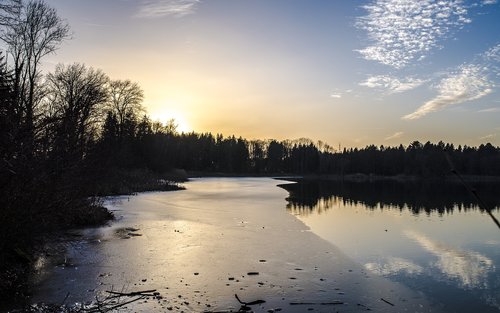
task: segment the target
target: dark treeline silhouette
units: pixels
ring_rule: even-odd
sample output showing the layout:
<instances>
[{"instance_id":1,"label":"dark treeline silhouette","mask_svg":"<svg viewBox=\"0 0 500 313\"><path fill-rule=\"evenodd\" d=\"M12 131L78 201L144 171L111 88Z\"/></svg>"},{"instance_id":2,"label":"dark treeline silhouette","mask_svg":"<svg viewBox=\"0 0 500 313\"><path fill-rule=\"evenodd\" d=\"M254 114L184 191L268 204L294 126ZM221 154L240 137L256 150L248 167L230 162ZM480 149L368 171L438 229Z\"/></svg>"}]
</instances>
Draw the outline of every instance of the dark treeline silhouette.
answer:
<instances>
[{"instance_id":1,"label":"dark treeline silhouette","mask_svg":"<svg viewBox=\"0 0 500 313\"><path fill-rule=\"evenodd\" d=\"M220 172L238 174L320 174L339 175L360 174L386 176L403 175L434 178L450 175L451 169L447 156L457 171L463 175L500 176L500 148L485 143L478 147L460 146L456 147L442 142L435 144L429 142L422 144L416 141L407 146L391 147L382 147L369 146L365 148L345 149L341 152L323 149L309 139L277 141L247 140L240 137L193 133L176 134L174 126L171 131L166 131L151 124L146 117L135 126L138 131L124 147L111 137L114 145L107 145L112 153L126 149L115 156L123 160L119 164L126 165L124 160L129 160L129 165L144 167L154 171L162 171L172 168L182 168L187 170L208 173ZM104 128L104 134L111 133Z\"/></svg>"},{"instance_id":2,"label":"dark treeline silhouette","mask_svg":"<svg viewBox=\"0 0 500 313\"><path fill-rule=\"evenodd\" d=\"M306 214L310 212L321 210L327 210L339 203L352 205L361 204L372 210L379 209L397 209L402 211L407 210L415 214L437 212L438 214L451 213L455 210L464 211L475 209L481 210L476 200L461 183L432 180L399 181L389 180L379 180L370 182L310 180L298 180L298 183L279 185L289 192L288 203L288 208L295 213ZM500 182L473 182L472 185L489 208L498 210L500 206L498 195L500 188Z\"/></svg>"},{"instance_id":3,"label":"dark treeline silhouette","mask_svg":"<svg viewBox=\"0 0 500 313\"><path fill-rule=\"evenodd\" d=\"M456 147L452 144L440 142L436 144L430 142L422 143L415 141L406 146L388 147L371 145L363 149L346 149L341 153L330 155L331 165L330 172L345 173L359 173L389 176L402 174L423 177L442 177L450 174L450 165L447 160L447 155L453 166L459 173L469 175L481 175L500 176L500 148L489 144L482 144L478 147L460 146Z\"/></svg>"}]
</instances>

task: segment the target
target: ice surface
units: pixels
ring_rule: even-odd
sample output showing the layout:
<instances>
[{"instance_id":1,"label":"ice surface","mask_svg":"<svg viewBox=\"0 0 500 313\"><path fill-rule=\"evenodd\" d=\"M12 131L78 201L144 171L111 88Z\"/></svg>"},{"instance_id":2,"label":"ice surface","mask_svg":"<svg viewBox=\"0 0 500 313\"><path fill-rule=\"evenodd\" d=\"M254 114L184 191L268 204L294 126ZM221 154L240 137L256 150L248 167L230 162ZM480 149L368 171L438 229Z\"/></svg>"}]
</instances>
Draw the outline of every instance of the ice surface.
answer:
<instances>
[{"instance_id":1,"label":"ice surface","mask_svg":"<svg viewBox=\"0 0 500 313\"><path fill-rule=\"evenodd\" d=\"M238 311L240 307L235 294L243 301L265 300L265 303L251 306L254 312L304 312L310 310L314 312L362 312L370 309L376 312L438 312L423 296L400 285L368 273L363 267L349 259L337 248L308 230L305 225L285 209L287 192L275 186L286 182L265 178L201 178L190 180L183 191L142 193L136 196L114 198L107 201L108 207L113 210L118 219L109 226L96 229L82 230L83 239L68 247L65 264L51 267L38 285L32 301L60 303L67 297L66 303L91 301L106 296L105 290L124 292L155 289L164 297L159 300L151 299L130 304L125 311L153 312L166 310L192 312Z\"/></svg>"}]
</instances>

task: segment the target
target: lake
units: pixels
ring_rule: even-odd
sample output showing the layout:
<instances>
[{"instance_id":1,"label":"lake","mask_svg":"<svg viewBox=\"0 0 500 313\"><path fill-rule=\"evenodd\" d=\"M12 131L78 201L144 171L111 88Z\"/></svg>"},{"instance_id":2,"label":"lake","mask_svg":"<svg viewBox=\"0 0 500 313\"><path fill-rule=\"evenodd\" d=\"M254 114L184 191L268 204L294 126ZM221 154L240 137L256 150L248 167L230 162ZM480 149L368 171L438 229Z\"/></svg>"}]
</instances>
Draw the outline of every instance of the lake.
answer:
<instances>
[{"instance_id":1,"label":"lake","mask_svg":"<svg viewBox=\"0 0 500 313\"><path fill-rule=\"evenodd\" d=\"M400 182L390 181L356 182L309 181L282 187L290 192L287 208L315 233L332 243L370 272L400 283L423 294L446 312L500 312L500 230L486 213L477 207L475 199L462 184L437 182ZM499 217L500 187L497 183L473 183L473 187L495 215Z\"/></svg>"},{"instance_id":2,"label":"lake","mask_svg":"<svg viewBox=\"0 0 500 313\"><path fill-rule=\"evenodd\" d=\"M161 299L149 298L126 305L125 312L171 311L176 312L236 312L242 308L235 295L245 302L261 300L266 302L250 306L254 312L359 312L371 310L377 312L498 312L500 277L496 269L500 261L499 246L500 232L486 214L477 209L471 201L460 197L442 202L432 197L434 193L443 195L447 188L434 186L380 184L317 182L295 183L267 178L198 178L185 183L186 190L171 192L152 192L106 199L105 205L115 213L117 220L104 227L74 231L62 257L41 258L31 303L87 303L108 297L110 291L125 293L153 289L161 294ZM486 201L495 201L495 197L485 196Z\"/></svg>"}]
</instances>

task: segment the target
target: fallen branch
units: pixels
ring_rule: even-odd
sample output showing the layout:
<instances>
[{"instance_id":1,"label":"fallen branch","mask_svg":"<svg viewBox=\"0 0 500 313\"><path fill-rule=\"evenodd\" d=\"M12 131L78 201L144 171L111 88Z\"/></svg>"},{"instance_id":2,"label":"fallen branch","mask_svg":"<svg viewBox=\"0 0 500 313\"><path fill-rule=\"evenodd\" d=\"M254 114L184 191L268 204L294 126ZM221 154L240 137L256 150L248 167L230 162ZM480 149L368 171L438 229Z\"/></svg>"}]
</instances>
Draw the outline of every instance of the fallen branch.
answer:
<instances>
[{"instance_id":1,"label":"fallen branch","mask_svg":"<svg viewBox=\"0 0 500 313\"><path fill-rule=\"evenodd\" d=\"M95 309L88 311L86 311L90 313L93 312L99 313L112 311L119 308L131 303L141 300L146 298L146 296L141 296L131 300L117 304L113 306L109 307L100 308L99 301L97 310Z\"/></svg>"},{"instance_id":2,"label":"fallen branch","mask_svg":"<svg viewBox=\"0 0 500 313\"><path fill-rule=\"evenodd\" d=\"M380 298L380 300L392 306L396 306L394 304L388 301L383 298Z\"/></svg>"},{"instance_id":3,"label":"fallen branch","mask_svg":"<svg viewBox=\"0 0 500 313\"><path fill-rule=\"evenodd\" d=\"M320 303L314 302L291 302L288 304L293 305L339 305L344 304L344 302L339 300L335 300L331 302L318 302Z\"/></svg>"},{"instance_id":4,"label":"fallen branch","mask_svg":"<svg viewBox=\"0 0 500 313\"><path fill-rule=\"evenodd\" d=\"M156 289L151 289L153 290L148 290L131 292L127 293L111 291L106 291L106 293L122 296L131 297L139 295L151 296L155 296L157 291Z\"/></svg>"},{"instance_id":5,"label":"fallen branch","mask_svg":"<svg viewBox=\"0 0 500 313\"><path fill-rule=\"evenodd\" d=\"M237 294L235 294L235 298L239 301L238 302L244 306L248 306L252 305L261 304L267 302L264 300L257 300L250 302L245 302L241 301Z\"/></svg>"},{"instance_id":6,"label":"fallen branch","mask_svg":"<svg viewBox=\"0 0 500 313\"><path fill-rule=\"evenodd\" d=\"M83 312L92 313L101 313L113 311L131 303L151 297L156 297L160 295L154 288L150 290L136 291L126 293L124 292L108 291L105 292L111 295L102 300L97 299L93 306L88 308L82 309ZM122 298L123 297L133 298L122 303L116 303L116 299Z\"/></svg>"}]
</instances>

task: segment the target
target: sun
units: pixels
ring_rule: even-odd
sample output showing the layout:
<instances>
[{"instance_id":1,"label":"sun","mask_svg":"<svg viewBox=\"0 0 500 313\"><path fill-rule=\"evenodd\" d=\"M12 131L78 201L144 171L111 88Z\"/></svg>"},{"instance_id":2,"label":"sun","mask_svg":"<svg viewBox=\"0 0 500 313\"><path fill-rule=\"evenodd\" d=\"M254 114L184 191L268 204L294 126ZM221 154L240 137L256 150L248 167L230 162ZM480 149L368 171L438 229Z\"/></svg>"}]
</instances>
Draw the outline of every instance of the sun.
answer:
<instances>
[{"instance_id":1,"label":"sun","mask_svg":"<svg viewBox=\"0 0 500 313\"><path fill-rule=\"evenodd\" d=\"M180 133L187 133L192 131L192 128L182 113L176 111L170 110L164 110L166 111L156 112L152 112L151 115L151 119L154 121L159 121L163 123L164 124L168 123L172 118L177 126L177 131Z\"/></svg>"}]
</instances>

